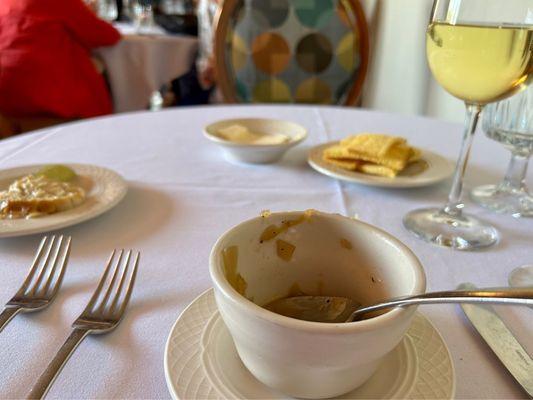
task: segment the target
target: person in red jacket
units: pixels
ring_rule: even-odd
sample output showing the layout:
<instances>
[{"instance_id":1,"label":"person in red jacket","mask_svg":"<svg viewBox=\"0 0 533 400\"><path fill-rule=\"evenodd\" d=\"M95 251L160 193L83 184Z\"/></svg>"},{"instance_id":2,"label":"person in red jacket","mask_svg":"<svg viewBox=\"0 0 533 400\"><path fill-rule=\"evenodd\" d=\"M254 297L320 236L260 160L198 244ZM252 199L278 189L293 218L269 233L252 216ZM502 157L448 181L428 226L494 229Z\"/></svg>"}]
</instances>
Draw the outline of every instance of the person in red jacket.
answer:
<instances>
[{"instance_id":1,"label":"person in red jacket","mask_svg":"<svg viewBox=\"0 0 533 400\"><path fill-rule=\"evenodd\" d=\"M120 33L108 23L100 19L80 0L0 0L0 112L11 117L39 117L84 118L112 113L112 103L104 78L97 71L91 59L91 49L116 44L120 39Z\"/></svg>"}]
</instances>

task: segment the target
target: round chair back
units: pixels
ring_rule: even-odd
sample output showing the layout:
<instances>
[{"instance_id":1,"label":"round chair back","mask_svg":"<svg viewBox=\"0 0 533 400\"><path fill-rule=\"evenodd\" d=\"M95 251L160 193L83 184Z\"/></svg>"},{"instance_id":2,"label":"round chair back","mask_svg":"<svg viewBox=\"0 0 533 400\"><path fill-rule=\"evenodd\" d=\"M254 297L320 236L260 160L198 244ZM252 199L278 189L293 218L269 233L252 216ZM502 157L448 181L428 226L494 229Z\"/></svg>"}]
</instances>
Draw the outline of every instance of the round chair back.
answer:
<instances>
[{"instance_id":1,"label":"round chair back","mask_svg":"<svg viewBox=\"0 0 533 400\"><path fill-rule=\"evenodd\" d=\"M368 31L365 16L358 0L226 0L215 22L215 56L217 81L226 101L233 103L279 103L354 104L359 97L367 70L369 54Z\"/></svg>"}]
</instances>

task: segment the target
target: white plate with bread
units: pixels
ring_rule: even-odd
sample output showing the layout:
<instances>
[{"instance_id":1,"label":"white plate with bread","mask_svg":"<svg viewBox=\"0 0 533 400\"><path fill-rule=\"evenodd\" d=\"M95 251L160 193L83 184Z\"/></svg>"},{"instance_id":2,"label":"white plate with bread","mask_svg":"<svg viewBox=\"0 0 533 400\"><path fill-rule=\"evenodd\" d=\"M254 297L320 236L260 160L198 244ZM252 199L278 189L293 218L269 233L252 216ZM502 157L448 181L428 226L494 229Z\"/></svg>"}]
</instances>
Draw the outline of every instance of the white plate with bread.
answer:
<instances>
[{"instance_id":1,"label":"white plate with bread","mask_svg":"<svg viewBox=\"0 0 533 400\"><path fill-rule=\"evenodd\" d=\"M32 176L43 170L48 165L32 165L0 170L0 211L4 211L0 223L0 238L20 236L46 232L77 224L98 216L117 205L124 197L127 191L127 184L123 178L115 172L104 167L82 164L65 164L64 166L74 172L73 181L83 194L83 199L76 198L70 206L65 204L65 197L61 197L52 201L48 198L40 202L34 202L34 198L22 197L20 201L15 197L16 201L8 203L6 192L13 183L23 177ZM21 204L25 207L30 207L35 203L39 212L25 216L6 213L6 206L12 205L15 210Z\"/></svg>"}]
</instances>

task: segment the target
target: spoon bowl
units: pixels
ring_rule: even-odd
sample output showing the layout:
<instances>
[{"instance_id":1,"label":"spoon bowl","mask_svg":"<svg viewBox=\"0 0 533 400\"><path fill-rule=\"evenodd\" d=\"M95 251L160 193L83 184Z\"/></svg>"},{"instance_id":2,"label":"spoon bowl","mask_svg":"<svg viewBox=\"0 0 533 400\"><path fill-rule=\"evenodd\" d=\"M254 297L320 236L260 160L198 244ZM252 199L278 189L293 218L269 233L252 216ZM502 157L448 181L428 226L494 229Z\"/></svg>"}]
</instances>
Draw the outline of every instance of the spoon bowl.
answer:
<instances>
[{"instance_id":1,"label":"spoon bowl","mask_svg":"<svg viewBox=\"0 0 533 400\"><path fill-rule=\"evenodd\" d=\"M270 303L265 308L276 313L289 317L310 321L332 323L353 322L359 320L370 313L394 307L402 307L412 305L454 303L485 303L511 305L533 305L533 288L491 288L471 290L457 290L426 293L421 295L399 297L383 302L363 307L357 301L343 297L321 296L299 296L283 298Z\"/></svg>"},{"instance_id":2,"label":"spoon bowl","mask_svg":"<svg viewBox=\"0 0 533 400\"><path fill-rule=\"evenodd\" d=\"M361 308L361 304L354 300L344 297L316 296L296 296L280 299L272 302L265 306L265 308L278 314L297 319L316 322L337 323L346 322L353 312Z\"/></svg>"},{"instance_id":3,"label":"spoon bowl","mask_svg":"<svg viewBox=\"0 0 533 400\"><path fill-rule=\"evenodd\" d=\"M509 275L509 285L512 287L533 287L533 265L527 265L521 267L515 268Z\"/></svg>"}]
</instances>

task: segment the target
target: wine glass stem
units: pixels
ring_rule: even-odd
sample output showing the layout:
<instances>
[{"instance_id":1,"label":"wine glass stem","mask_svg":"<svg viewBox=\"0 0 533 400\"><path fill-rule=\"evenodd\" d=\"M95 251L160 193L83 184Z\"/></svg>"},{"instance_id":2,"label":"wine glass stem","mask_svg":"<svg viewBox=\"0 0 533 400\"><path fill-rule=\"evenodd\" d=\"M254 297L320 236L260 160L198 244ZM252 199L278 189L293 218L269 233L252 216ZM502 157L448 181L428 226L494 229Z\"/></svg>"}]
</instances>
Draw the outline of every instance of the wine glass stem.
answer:
<instances>
[{"instance_id":1,"label":"wine glass stem","mask_svg":"<svg viewBox=\"0 0 533 400\"><path fill-rule=\"evenodd\" d=\"M462 211L463 205L462 203L463 179L467 164L474 135L482 108L482 106L473 104L466 104L466 117L464 134L459 157L457 161L451 188L448 198L448 201L443 210L444 213L454 216L460 216Z\"/></svg>"},{"instance_id":2,"label":"wine glass stem","mask_svg":"<svg viewBox=\"0 0 533 400\"><path fill-rule=\"evenodd\" d=\"M501 185L502 189L507 190L521 190L525 189L525 178L528 166L529 158L529 154L526 155L518 152L513 152L511 160L505 176L504 180Z\"/></svg>"}]
</instances>

